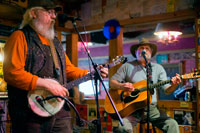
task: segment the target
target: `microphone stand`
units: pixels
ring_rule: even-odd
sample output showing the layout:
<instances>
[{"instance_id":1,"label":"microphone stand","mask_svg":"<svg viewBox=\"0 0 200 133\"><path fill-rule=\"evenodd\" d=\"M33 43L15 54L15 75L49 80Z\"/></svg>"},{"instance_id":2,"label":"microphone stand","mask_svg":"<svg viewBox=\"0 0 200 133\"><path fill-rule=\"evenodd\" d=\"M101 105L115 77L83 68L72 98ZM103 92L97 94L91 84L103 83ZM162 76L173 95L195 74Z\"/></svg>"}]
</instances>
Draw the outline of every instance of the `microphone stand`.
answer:
<instances>
[{"instance_id":1,"label":"microphone stand","mask_svg":"<svg viewBox=\"0 0 200 133\"><path fill-rule=\"evenodd\" d=\"M96 102L97 114L97 120L95 120L94 119L93 124L97 125L97 132L100 133L101 133L101 122L99 108L98 95L98 83L97 82L99 74L95 73L94 80L95 80L94 84L95 82L95 89L96 93L95 98Z\"/></svg>"},{"instance_id":2,"label":"microphone stand","mask_svg":"<svg viewBox=\"0 0 200 133\"><path fill-rule=\"evenodd\" d=\"M95 96L97 107L97 133L101 133L101 125L100 116L99 109L98 94L97 84L97 80L99 80L103 87L113 107L118 117L119 121L122 126L124 125L123 122L123 121L117 110L111 97L107 90L102 78L100 75L99 70L97 68L97 64L95 64L91 57L91 56L86 46L85 45L83 40L77 28L75 20L72 20L72 23L74 28L78 35L78 36L82 43L88 55L88 57L90 60L92 64L93 68L95 72L95 82L96 86L95 84L96 90L96 98Z\"/></svg>"},{"instance_id":3,"label":"microphone stand","mask_svg":"<svg viewBox=\"0 0 200 133\"><path fill-rule=\"evenodd\" d=\"M152 72L151 63L147 61L147 59L144 52L143 54L142 52L142 55L145 60L146 67L145 65L146 69L146 72L147 76L146 74L147 78L147 133L149 133L149 109L150 105L149 107L150 101L149 98L150 100L149 94L150 96L150 92L149 92L151 88L150 89L150 85L152 82Z\"/></svg>"}]
</instances>

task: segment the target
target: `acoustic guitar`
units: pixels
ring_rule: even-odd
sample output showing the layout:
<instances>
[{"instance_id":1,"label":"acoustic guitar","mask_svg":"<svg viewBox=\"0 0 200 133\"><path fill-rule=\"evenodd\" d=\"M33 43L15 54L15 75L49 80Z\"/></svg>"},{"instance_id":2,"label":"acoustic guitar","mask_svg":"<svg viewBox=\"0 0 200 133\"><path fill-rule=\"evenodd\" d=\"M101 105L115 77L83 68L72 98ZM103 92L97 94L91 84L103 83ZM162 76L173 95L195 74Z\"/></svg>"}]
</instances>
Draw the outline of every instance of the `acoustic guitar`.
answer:
<instances>
[{"instance_id":1,"label":"acoustic guitar","mask_svg":"<svg viewBox=\"0 0 200 133\"><path fill-rule=\"evenodd\" d=\"M135 89L134 91L129 93L125 92L122 90L118 90L110 89L109 92L112 98L117 110L122 118L128 116L137 110L141 109L147 106L147 81L145 80L143 80L133 84L133 86ZM106 96L105 101L105 110L113 119L117 119L118 118L115 111L112 107L112 105L108 97L109 96ZM164 81L157 82L159 83L151 84L149 87L149 89L154 89L166 84L171 83L171 79ZM194 72L196 73L191 73L180 76L181 79L191 79L198 78L200 77L198 72ZM151 95L149 100L150 102L151 104L152 99Z\"/></svg>"},{"instance_id":2,"label":"acoustic guitar","mask_svg":"<svg viewBox=\"0 0 200 133\"><path fill-rule=\"evenodd\" d=\"M49 97L53 96L51 92L48 91L41 87L42 88L36 88L35 90L29 91L28 96L28 101L29 105L33 112L40 116L44 117L48 117L53 115L57 113L62 107L63 106L65 101L64 100L60 101L56 99L58 98L54 98L44 101L42 101L42 105L39 101L38 103L38 99L41 100L45 99L48 97ZM76 80L70 82L65 85L67 86L63 86L69 90L81 83L85 82L89 80L94 79L95 72L93 71L82 77ZM110 68L117 65L121 63L125 63L127 60L127 58L122 56L117 56L116 58L112 60L112 63L108 64L104 64L103 66ZM51 81L52 83L59 84L56 80L52 79L45 79Z\"/></svg>"}]
</instances>

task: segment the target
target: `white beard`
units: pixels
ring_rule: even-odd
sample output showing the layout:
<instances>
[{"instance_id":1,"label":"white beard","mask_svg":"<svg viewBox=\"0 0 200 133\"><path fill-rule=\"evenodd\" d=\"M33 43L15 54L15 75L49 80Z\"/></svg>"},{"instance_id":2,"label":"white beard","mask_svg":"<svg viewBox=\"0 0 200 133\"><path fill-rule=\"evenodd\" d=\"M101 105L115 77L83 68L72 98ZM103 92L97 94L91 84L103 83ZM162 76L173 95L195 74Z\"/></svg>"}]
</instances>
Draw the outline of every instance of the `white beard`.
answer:
<instances>
[{"instance_id":1,"label":"white beard","mask_svg":"<svg viewBox=\"0 0 200 133\"><path fill-rule=\"evenodd\" d=\"M51 27L50 27L47 25L41 23L36 19L35 18L32 22L32 24L31 24L33 29L38 33L47 38L48 39L53 40L55 36L54 23L55 23L54 19L51 25Z\"/></svg>"}]
</instances>

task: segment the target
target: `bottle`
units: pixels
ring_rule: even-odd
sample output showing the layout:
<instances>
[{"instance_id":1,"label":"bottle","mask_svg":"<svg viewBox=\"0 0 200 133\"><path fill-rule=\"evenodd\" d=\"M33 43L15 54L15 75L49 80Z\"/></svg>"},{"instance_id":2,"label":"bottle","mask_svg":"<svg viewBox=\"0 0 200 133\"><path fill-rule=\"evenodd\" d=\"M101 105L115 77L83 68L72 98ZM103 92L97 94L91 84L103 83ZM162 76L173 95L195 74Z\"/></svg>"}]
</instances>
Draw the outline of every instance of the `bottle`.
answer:
<instances>
[{"instance_id":1,"label":"bottle","mask_svg":"<svg viewBox=\"0 0 200 133\"><path fill-rule=\"evenodd\" d=\"M185 95L184 100L186 101L190 101L191 100L191 96L189 91L188 91L184 93L186 94Z\"/></svg>"}]
</instances>

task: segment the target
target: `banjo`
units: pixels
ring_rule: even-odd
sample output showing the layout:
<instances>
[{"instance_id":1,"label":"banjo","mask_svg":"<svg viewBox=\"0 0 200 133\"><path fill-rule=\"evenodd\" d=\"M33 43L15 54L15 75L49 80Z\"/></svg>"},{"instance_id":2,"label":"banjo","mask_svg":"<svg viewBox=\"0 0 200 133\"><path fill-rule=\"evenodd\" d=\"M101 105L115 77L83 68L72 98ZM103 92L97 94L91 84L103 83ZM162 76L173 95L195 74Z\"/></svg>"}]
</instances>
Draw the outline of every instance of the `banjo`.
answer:
<instances>
[{"instance_id":1,"label":"banjo","mask_svg":"<svg viewBox=\"0 0 200 133\"><path fill-rule=\"evenodd\" d=\"M46 90L42 87L39 87L34 90L30 91L29 91L27 96L28 98L28 102L30 107L33 112L42 117L48 117L54 115L58 112L60 111L60 110L63 106L65 101L63 100L58 100L57 98L53 98L46 100L44 100L48 98L53 96L52 93ZM63 86L69 90L81 83L85 82L89 80L94 79L95 72L93 71L78 79L70 82ZM127 60L128 59L122 56L117 56L116 58L112 60L112 63L108 64L104 64L103 66L110 68L117 65L121 63L125 63ZM52 82L52 83L59 84L59 82L53 79L47 79L49 78L45 79L48 80Z\"/></svg>"}]
</instances>

